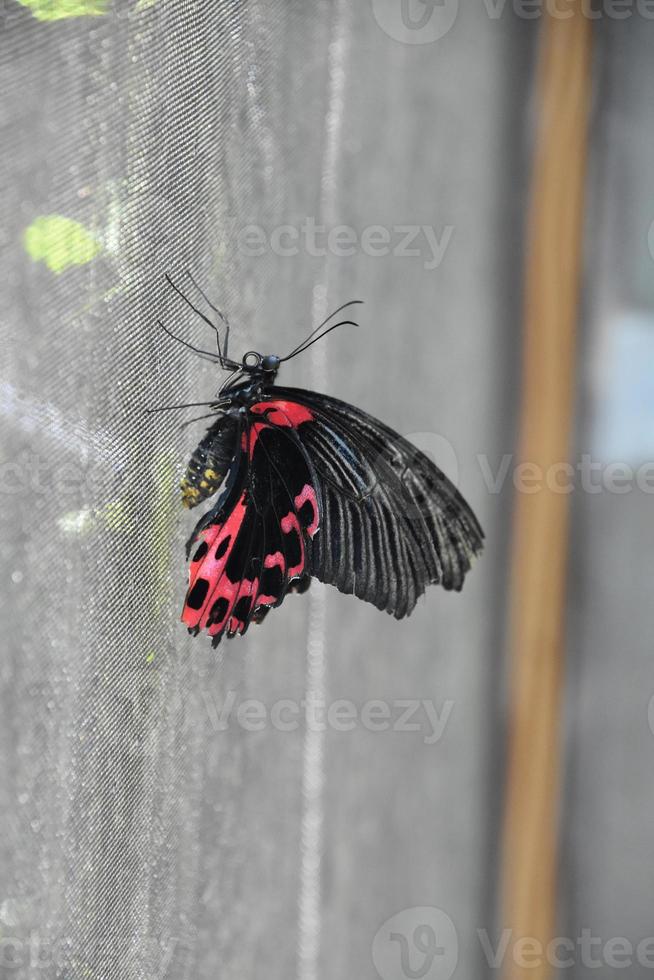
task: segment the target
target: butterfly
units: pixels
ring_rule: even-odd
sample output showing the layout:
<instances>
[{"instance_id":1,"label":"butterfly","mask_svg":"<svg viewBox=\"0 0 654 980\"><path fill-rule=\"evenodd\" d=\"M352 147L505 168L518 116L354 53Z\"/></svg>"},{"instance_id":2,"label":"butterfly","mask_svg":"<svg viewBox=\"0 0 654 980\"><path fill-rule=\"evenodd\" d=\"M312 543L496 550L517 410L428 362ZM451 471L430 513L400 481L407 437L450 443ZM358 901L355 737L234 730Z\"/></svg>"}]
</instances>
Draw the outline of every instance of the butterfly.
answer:
<instances>
[{"instance_id":1,"label":"butterfly","mask_svg":"<svg viewBox=\"0 0 654 980\"><path fill-rule=\"evenodd\" d=\"M226 327L222 344L219 329L167 276L169 284L216 333L217 352L204 351L179 338L159 321L166 334L230 372L213 400L191 405L207 405L212 422L191 457L181 482L182 504L191 509L218 495L209 510L200 518L187 544L189 583L181 619L191 633L207 632L216 647L222 638L244 634L252 622L258 623L291 592L305 592L312 576L399 618L409 615L428 584L439 583L447 590L460 590L475 557L481 553L484 535L474 513L453 484L429 458L399 434L364 411L331 396L275 383L281 364L302 353L337 327L357 324L348 318L331 324L336 315L360 302L355 300L340 307L285 357L249 350L239 362L228 356L229 321L208 299L188 273L195 287Z\"/></svg>"}]
</instances>

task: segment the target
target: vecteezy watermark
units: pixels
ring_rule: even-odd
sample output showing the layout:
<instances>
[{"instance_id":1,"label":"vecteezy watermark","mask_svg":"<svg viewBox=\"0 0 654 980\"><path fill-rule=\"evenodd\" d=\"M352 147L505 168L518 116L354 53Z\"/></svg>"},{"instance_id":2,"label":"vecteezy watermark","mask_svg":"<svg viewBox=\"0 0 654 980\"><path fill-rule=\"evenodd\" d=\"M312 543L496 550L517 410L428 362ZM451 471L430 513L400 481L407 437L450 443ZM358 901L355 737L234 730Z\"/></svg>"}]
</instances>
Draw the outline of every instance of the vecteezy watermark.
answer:
<instances>
[{"instance_id":1,"label":"vecteezy watermark","mask_svg":"<svg viewBox=\"0 0 654 980\"><path fill-rule=\"evenodd\" d=\"M425 906L402 910L385 921L375 935L372 945L372 958L374 966L382 980L450 980L458 964L458 938L455 926L449 915L440 908Z\"/></svg>"},{"instance_id":2,"label":"vecteezy watermark","mask_svg":"<svg viewBox=\"0 0 654 980\"><path fill-rule=\"evenodd\" d=\"M191 693L174 690L166 697L167 710L178 731L190 731L198 726L217 733L238 729L254 733L269 731L288 733L307 731L346 733L361 729L374 733L395 733L420 736L424 745L434 746L442 739L454 713L455 700L445 699L437 703L434 699L420 698L369 699L359 704L348 698L323 699L316 696L279 698L275 700L247 697L232 688L220 693L206 688ZM103 744L112 738L121 748L121 752L133 749L136 754L149 751L149 713L151 709L150 682L141 667L123 673L114 689L115 705L107 719L107 731L103 729ZM40 701L48 697L48 684L36 687L34 694ZM121 725L114 725L117 712L124 721Z\"/></svg>"},{"instance_id":3,"label":"vecteezy watermark","mask_svg":"<svg viewBox=\"0 0 654 980\"><path fill-rule=\"evenodd\" d=\"M32 929L24 936L13 936L3 932L0 936L0 969L3 975L19 970L22 976L27 971L47 971L50 976L54 971L71 976L98 976L97 970L101 967L107 971L113 962L88 964L69 939L46 939L38 930ZM173 968L173 961L185 956L190 948L190 944L175 937L148 937L139 940L139 946L134 955L139 965L139 975L147 975L154 980L165 980L179 972L180 961Z\"/></svg>"},{"instance_id":4,"label":"vecteezy watermark","mask_svg":"<svg viewBox=\"0 0 654 980\"><path fill-rule=\"evenodd\" d=\"M315 218L307 217L299 225L283 224L268 230L259 225L251 224L239 229L236 236L238 251L249 257L259 257L269 252L282 257L295 257L301 253L320 258L330 255L341 258L362 254L372 257L392 256L398 258L422 258L424 269L432 271L441 265L454 233L454 225L446 224L438 229L430 225L397 224L392 226L370 225L359 231L351 226L342 224L330 227L316 222Z\"/></svg>"},{"instance_id":5,"label":"vecteezy watermark","mask_svg":"<svg viewBox=\"0 0 654 980\"><path fill-rule=\"evenodd\" d=\"M624 969L635 965L654 970L654 937L646 937L635 943L625 937L617 936L606 939L595 935L590 928L582 928L576 936L556 936L546 943L534 937L515 937L512 929L505 928L501 933L499 939L492 941L487 930L479 928L477 935L487 966L492 970L500 970L508 958L521 969L533 969L547 965L555 971L582 967L591 969L605 967L612 969Z\"/></svg>"},{"instance_id":6,"label":"vecteezy watermark","mask_svg":"<svg viewBox=\"0 0 654 980\"><path fill-rule=\"evenodd\" d=\"M500 494L510 476L514 489L520 494L533 494L546 490L559 494L570 494L578 489L587 494L599 494L603 492L620 495L628 493L636 489L647 494L654 494L654 461L646 461L636 468L623 461L602 462L594 459L590 454L582 454L576 462L558 461L546 466L527 460L520 461L514 464L515 457L511 454L504 454L494 468L485 454L478 454L476 458L487 490L491 494Z\"/></svg>"},{"instance_id":7,"label":"vecteezy watermark","mask_svg":"<svg viewBox=\"0 0 654 980\"><path fill-rule=\"evenodd\" d=\"M506 928L493 938L485 928L475 930L476 940L488 971L502 971L508 961L525 970L546 966L555 971L598 968L621 969L637 966L643 969L654 970L654 935L634 941L622 936L604 937L595 935L592 929L584 927L574 936L556 936L546 943L531 936L516 936L512 929ZM387 919L375 934L372 944L372 960L378 974L384 980L450 980L458 964L458 937L456 927L450 916L438 907L422 906L404 909Z\"/></svg>"},{"instance_id":8,"label":"vecteezy watermark","mask_svg":"<svg viewBox=\"0 0 654 980\"><path fill-rule=\"evenodd\" d=\"M458 12L458 0L371 0L373 14L379 26L390 37L405 44L416 45L433 43L446 35L454 25ZM602 19L621 21L637 16L645 20L654 20L654 0L580 0L522 0L483 0L483 8L491 20L498 20L508 13L522 20L537 21L545 15L555 20L567 20L579 13L588 20L594 21Z\"/></svg>"},{"instance_id":9,"label":"vecteezy watermark","mask_svg":"<svg viewBox=\"0 0 654 980\"><path fill-rule=\"evenodd\" d=\"M592 21L603 19L620 21L628 19L635 15L647 20L654 20L654 0L581 0L580 4L578 0L482 0L490 19L499 20L508 8L520 20L537 20L546 15L556 20L567 20L579 13L585 18Z\"/></svg>"},{"instance_id":10,"label":"vecteezy watermark","mask_svg":"<svg viewBox=\"0 0 654 980\"><path fill-rule=\"evenodd\" d=\"M329 702L315 697L298 699L282 698L269 705L257 698L240 699L236 691L226 691L224 699L216 699L206 690L202 695L212 728L216 731L225 731L233 725L249 732L260 732L269 728L281 732L294 732L302 729L316 731L350 732L358 728L372 732L421 733L424 745L435 745L442 738L454 708L454 701L447 699L439 707L430 699L399 698L389 701L378 699L367 700L359 706L352 700L341 698Z\"/></svg>"},{"instance_id":11,"label":"vecteezy watermark","mask_svg":"<svg viewBox=\"0 0 654 980\"><path fill-rule=\"evenodd\" d=\"M507 453L499 457L490 457L484 453L477 453L474 458L478 466L482 482L489 494L498 496L509 484L519 494L534 494L544 490L560 494L570 494L576 491L593 495L604 493L623 495L636 490L646 494L654 494L654 460L645 460L637 466L618 460L595 460L591 454L581 454L576 461L557 461L545 466L530 460L520 460L513 454ZM13 458L0 461L0 496L55 497L63 501L79 497L85 500L106 497L108 486L107 468L94 459L86 465L72 462L55 463L50 455L25 451ZM459 466L457 453L453 445L445 436L431 432L411 432L406 437L416 448L416 454L423 453L441 468L456 486L459 481ZM114 478L113 485L119 490L120 485ZM383 457L385 467L390 460ZM410 498L405 505L410 510ZM406 464L411 465L410 457Z\"/></svg>"},{"instance_id":12,"label":"vecteezy watermark","mask_svg":"<svg viewBox=\"0 0 654 980\"><path fill-rule=\"evenodd\" d=\"M508 484L519 494L532 495L545 490L565 495L578 491L591 495L604 493L623 495L636 490L646 494L654 494L654 460L646 460L636 467L624 461L602 461L594 459L590 453L581 454L576 461L557 461L545 466L530 460L520 460L510 452L492 460L487 454L479 453L475 456L483 484L490 495L500 495ZM451 443L445 436L426 432L415 432L407 435L407 439L441 468L455 485L459 485L459 469L457 453Z\"/></svg>"},{"instance_id":13,"label":"vecteezy watermark","mask_svg":"<svg viewBox=\"0 0 654 980\"><path fill-rule=\"evenodd\" d=\"M14 457L0 460L0 495L7 496L55 496L59 498L77 495L81 490L91 495L98 493L107 486L107 469L98 458L81 462L54 462L51 454L23 451Z\"/></svg>"},{"instance_id":14,"label":"vecteezy watermark","mask_svg":"<svg viewBox=\"0 0 654 980\"><path fill-rule=\"evenodd\" d=\"M458 0L372 0L372 10L377 23L386 34L393 39L405 44L416 45L433 43L446 35L454 25L458 12Z\"/></svg>"}]
</instances>

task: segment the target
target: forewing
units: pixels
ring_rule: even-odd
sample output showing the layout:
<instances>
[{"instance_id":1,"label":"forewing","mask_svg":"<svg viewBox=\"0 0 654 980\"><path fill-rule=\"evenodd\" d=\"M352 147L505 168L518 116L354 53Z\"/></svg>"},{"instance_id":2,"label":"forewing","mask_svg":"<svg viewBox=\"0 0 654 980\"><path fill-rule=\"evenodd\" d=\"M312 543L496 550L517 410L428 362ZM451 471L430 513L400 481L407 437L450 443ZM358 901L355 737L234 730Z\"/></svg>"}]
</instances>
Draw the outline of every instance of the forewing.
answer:
<instances>
[{"instance_id":1,"label":"forewing","mask_svg":"<svg viewBox=\"0 0 654 980\"><path fill-rule=\"evenodd\" d=\"M428 584L439 583L446 589L460 590L473 560L482 550L483 534L475 515L456 488L429 458L392 429L366 413L337 399L306 390L274 387L268 406L291 405L298 422L291 429L299 440L314 474L320 507L320 531L313 541L310 573L348 594L353 594L400 618L410 613Z\"/></svg>"}]
</instances>

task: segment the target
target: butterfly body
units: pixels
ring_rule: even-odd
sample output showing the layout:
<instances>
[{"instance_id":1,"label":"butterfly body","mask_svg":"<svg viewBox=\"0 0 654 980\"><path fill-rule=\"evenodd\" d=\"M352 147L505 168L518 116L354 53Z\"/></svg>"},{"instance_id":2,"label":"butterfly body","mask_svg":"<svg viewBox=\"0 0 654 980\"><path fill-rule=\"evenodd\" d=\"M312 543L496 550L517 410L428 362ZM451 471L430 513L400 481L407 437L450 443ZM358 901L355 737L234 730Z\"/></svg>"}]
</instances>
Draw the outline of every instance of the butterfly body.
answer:
<instances>
[{"instance_id":1,"label":"butterfly body","mask_svg":"<svg viewBox=\"0 0 654 980\"><path fill-rule=\"evenodd\" d=\"M219 492L216 502L197 524L186 548L190 556L189 586L182 619L192 633L207 631L216 645L224 635L244 634L251 622L260 622L271 607L280 605L288 591L304 591L313 576L400 618L409 614L429 583L440 583L447 589L459 590L475 556L481 551L483 534L474 515L454 486L428 458L397 433L363 411L327 395L275 385L280 358L249 352L239 367L240 381L224 387L211 406L217 417L192 455L182 484L183 503L190 508Z\"/></svg>"},{"instance_id":2,"label":"butterfly body","mask_svg":"<svg viewBox=\"0 0 654 980\"><path fill-rule=\"evenodd\" d=\"M180 485L182 492L182 504L189 508L193 508L215 493L222 483L234 455L234 445L238 427L236 419L230 413L218 417L194 451L189 461L185 475Z\"/></svg>"}]
</instances>

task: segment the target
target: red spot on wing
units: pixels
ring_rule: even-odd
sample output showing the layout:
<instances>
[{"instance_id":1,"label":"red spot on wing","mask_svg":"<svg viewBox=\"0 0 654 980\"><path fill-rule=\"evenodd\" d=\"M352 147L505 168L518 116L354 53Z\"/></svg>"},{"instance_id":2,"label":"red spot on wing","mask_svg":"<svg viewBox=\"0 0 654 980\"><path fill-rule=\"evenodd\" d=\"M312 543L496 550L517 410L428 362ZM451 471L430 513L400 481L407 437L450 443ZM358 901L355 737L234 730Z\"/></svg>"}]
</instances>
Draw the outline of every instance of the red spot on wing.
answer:
<instances>
[{"instance_id":1,"label":"red spot on wing","mask_svg":"<svg viewBox=\"0 0 654 980\"><path fill-rule=\"evenodd\" d=\"M310 523L304 525L305 529L312 538L318 529L319 523L319 515L317 499L315 490L310 484L306 484L299 495L295 497L294 501L297 512L309 501L312 511L312 518Z\"/></svg>"},{"instance_id":2,"label":"red spot on wing","mask_svg":"<svg viewBox=\"0 0 654 980\"><path fill-rule=\"evenodd\" d=\"M250 407L250 412L263 417L264 421L251 424L248 436L244 433L242 437L242 449L248 452L251 458L260 432L269 422L269 427L297 428L302 422L312 421L314 417L313 413L307 408L299 403L283 400L271 400L256 403Z\"/></svg>"},{"instance_id":3,"label":"red spot on wing","mask_svg":"<svg viewBox=\"0 0 654 980\"><path fill-rule=\"evenodd\" d=\"M264 561L264 568L271 568L277 566L281 568L282 572L284 571L285 561L284 557L281 551L279 551L266 555Z\"/></svg>"},{"instance_id":4,"label":"red spot on wing","mask_svg":"<svg viewBox=\"0 0 654 980\"><path fill-rule=\"evenodd\" d=\"M278 597L274 596L270 596L261 594L257 597L256 602L256 607L257 609L262 606L269 607L274 605L278 601Z\"/></svg>"},{"instance_id":5,"label":"red spot on wing","mask_svg":"<svg viewBox=\"0 0 654 980\"><path fill-rule=\"evenodd\" d=\"M307 407L292 401L275 399L257 403L251 406L250 411L254 413L263 415L269 419L271 423L280 426L296 428L304 422L313 420L314 415Z\"/></svg>"}]
</instances>

